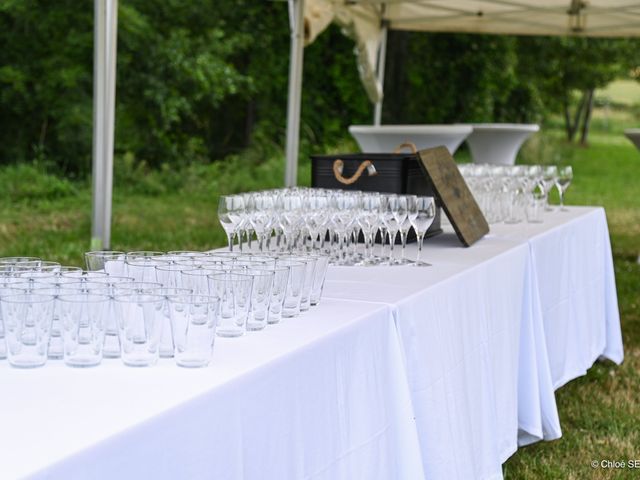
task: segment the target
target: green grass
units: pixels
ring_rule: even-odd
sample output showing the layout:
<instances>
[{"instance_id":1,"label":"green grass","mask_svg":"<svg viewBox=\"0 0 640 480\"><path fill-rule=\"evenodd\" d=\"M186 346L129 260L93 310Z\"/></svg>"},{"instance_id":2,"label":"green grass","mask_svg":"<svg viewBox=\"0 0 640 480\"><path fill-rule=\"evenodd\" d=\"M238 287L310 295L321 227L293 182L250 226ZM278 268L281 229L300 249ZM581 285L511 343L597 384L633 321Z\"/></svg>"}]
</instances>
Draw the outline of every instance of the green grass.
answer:
<instances>
[{"instance_id":1,"label":"green grass","mask_svg":"<svg viewBox=\"0 0 640 480\"><path fill-rule=\"evenodd\" d=\"M604 88L596 90L596 98L604 100L605 99L614 104L629 106L640 103L640 82L629 79L622 79L612 82Z\"/></svg>"},{"instance_id":2,"label":"green grass","mask_svg":"<svg viewBox=\"0 0 640 480\"><path fill-rule=\"evenodd\" d=\"M556 121L526 144L519 158L521 163L560 163L573 165L575 179L567 194L567 203L605 206L611 234L626 355L624 364L619 367L606 362L595 365L587 375L568 384L556 393L563 433L563 439L522 448L504 465L506 479L561 479L640 478L640 471L591 469L590 461L640 459L640 278L640 266L636 262L640 247L640 153L622 135L623 129L639 121L632 111L599 111L594 115L593 134L588 148L566 144ZM224 235L216 220L217 196L222 193L280 186L283 176L283 158L278 152L253 152L208 166L195 166L176 171L153 172L122 160L118 165L114 195L112 248L121 250L148 249L207 249L225 244ZM0 168L0 255L35 255L69 264L82 265L82 253L89 248L91 200L88 184L72 183L46 176L39 168ZM303 160L300 167L300 182L307 185L310 177L309 161ZM354 150L354 142L347 140L331 151Z\"/></svg>"}]
</instances>

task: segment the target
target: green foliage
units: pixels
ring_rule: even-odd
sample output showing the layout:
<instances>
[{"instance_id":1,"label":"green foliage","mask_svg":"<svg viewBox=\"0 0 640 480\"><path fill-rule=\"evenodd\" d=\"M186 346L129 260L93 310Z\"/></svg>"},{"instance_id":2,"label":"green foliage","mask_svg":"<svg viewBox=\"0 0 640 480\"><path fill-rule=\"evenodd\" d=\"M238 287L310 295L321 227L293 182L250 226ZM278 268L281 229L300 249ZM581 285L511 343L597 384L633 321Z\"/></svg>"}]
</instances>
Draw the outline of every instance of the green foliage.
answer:
<instances>
[{"instance_id":1,"label":"green foliage","mask_svg":"<svg viewBox=\"0 0 640 480\"><path fill-rule=\"evenodd\" d=\"M17 163L19 164L9 165L0 169L0 201L11 203L15 202L51 200L57 199L73 195L76 191L76 187L68 180L49 173L42 167L36 164Z\"/></svg>"},{"instance_id":2,"label":"green foliage","mask_svg":"<svg viewBox=\"0 0 640 480\"><path fill-rule=\"evenodd\" d=\"M205 0L201 2L128 0L119 3L115 152L117 166L125 171L115 179L130 190L158 195L175 189L153 171L181 171L193 164L205 164L237 155L250 146L256 166L266 162L284 145L289 61L289 26L286 2L254 2L247 0ZM542 116L561 111L575 90L599 86L639 63L636 40L568 39L533 37L524 38L484 35L392 32L389 37L384 123L436 123L496 121L519 122L541 121ZM84 178L91 168L92 130L93 2L22 0L0 2L0 132L0 164L37 161L67 175ZM349 123L370 123L374 111L360 83L351 41L333 25L305 50L301 136L302 158L344 141Z\"/></svg>"}]
</instances>

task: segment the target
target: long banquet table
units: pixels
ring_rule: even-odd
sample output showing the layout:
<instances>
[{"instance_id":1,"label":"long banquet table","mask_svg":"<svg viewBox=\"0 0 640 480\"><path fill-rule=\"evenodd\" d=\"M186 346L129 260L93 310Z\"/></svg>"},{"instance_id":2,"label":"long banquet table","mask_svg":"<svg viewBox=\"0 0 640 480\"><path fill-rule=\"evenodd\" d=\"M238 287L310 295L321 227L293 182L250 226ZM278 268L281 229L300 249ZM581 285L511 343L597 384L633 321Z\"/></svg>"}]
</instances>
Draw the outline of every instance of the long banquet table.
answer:
<instances>
[{"instance_id":1,"label":"long banquet table","mask_svg":"<svg viewBox=\"0 0 640 480\"><path fill-rule=\"evenodd\" d=\"M14 370L0 361L0 478L104 479L112 478L251 479L502 479L501 464L521 445L562 435L553 390L582 374L601 356L620 364L623 352L610 245L604 209L573 206L569 212L550 212L541 224L495 225L490 234L470 249L462 248L450 231L425 243L424 254L434 267L330 267L322 303L303 316L238 339L217 338L212 366L198 370L179 369L166 359L154 368L133 370L112 359L93 369L77 370L54 363L29 371ZM408 255L415 255L415 246L410 246Z\"/></svg>"}]
</instances>

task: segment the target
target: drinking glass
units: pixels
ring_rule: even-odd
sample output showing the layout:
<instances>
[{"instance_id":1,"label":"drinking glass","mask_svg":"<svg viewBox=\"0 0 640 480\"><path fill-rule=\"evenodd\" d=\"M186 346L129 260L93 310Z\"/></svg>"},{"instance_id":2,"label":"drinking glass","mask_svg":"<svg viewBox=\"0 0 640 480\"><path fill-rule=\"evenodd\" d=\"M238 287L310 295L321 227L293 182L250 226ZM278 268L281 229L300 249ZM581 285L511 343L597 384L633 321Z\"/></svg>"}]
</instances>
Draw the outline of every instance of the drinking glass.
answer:
<instances>
[{"instance_id":1,"label":"drinking glass","mask_svg":"<svg viewBox=\"0 0 640 480\"><path fill-rule=\"evenodd\" d=\"M47 362L48 346L53 318L53 296L30 293L21 293L23 294L8 295L0 297L0 307L2 311L2 317L7 350L7 357L11 366L22 368L30 368L42 366Z\"/></svg>"},{"instance_id":2,"label":"drinking glass","mask_svg":"<svg viewBox=\"0 0 640 480\"><path fill-rule=\"evenodd\" d=\"M221 196L218 205L218 217L220 222L228 237L228 241L229 251L233 251L233 237L239 227L245 212L245 203L242 195L231 195L227 196Z\"/></svg>"},{"instance_id":3,"label":"drinking glass","mask_svg":"<svg viewBox=\"0 0 640 480\"><path fill-rule=\"evenodd\" d=\"M192 294L192 290L184 288L159 288L154 293L164 297L162 313L162 333L159 348L159 356L163 358L170 358L174 356L174 343L171 324L171 309L169 303L169 298L175 296L188 296Z\"/></svg>"},{"instance_id":4,"label":"drinking glass","mask_svg":"<svg viewBox=\"0 0 640 480\"><path fill-rule=\"evenodd\" d=\"M165 298L161 295L136 292L122 295L118 294L114 297L116 317L120 336L121 348L121 358L124 364L128 366L141 367L154 365L158 361L160 340L162 336L162 311Z\"/></svg>"},{"instance_id":5,"label":"drinking glass","mask_svg":"<svg viewBox=\"0 0 640 480\"><path fill-rule=\"evenodd\" d=\"M270 303L274 278L274 271L247 268L245 273L253 278L250 305L249 314L247 322L247 331L256 331L264 329L267 325L270 308Z\"/></svg>"},{"instance_id":6,"label":"drinking glass","mask_svg":"<svg viewBox=\"0 0 640 480\"><path fill-rule=\"evenodd\" d=\"M183 269L181 275L182 283L182 287L187 288L192 290L194 294L203 295L210 295L209 282L209 276L221 273L223 272L214 268L196 268L194 269Z\"/></svg>"},{"instance_id":7,"label":"drinking glass","mask_svg":"<svg viewBox=\"0 0 640 480\"><path fill-rule=\"evenodd\" d=\"M52 284L46 287L40 286L29 291L41 295L50 295L54 297L53 306L53 315L48 348L48 359L61 359L64 355L64 341L62 333L61 313L62 309L59 299L60 295L69 294L73 295L79 292L73 288L66 288L60 285Z\"/></svg>"},{"instance_id":8,"label":"drinking glass","mask_svg":"<svg viewBox=\"0 0 640 480\"><path fill-rule=\"evenodd\" d=\"M247 210L249 214L249 220L257 237L259 245L259 251L263 253L266 239L271 233L275 218L274 211L274 198L268 194L262 193L256 193L251 196Z\"/></svg>"},{"instance_id":9,"label":"drinking glass","mask_svg":"<svg viewBox=\"0 0 640 480\"><path fill-rule=\"evenodd\" d=\"M406 200L406 217L403 218L402 222L399 221L400 227L400 234L402 243L401 258L394 263L398 265L404 265L414 263L406 258L406 249L408 234L412 226L412 223L417 215L417 196L413 195L404 195L399 197L401 203Z\"/></svg>"},{"instance_id":10,"label":"drinking glass","mask_svg":"<svg viewBox=\"0 0 640 480\"><path fill-rule=\"evenodd\" d=\"M327 255L322 255L316 254L312 256L316 259L313 281L310 297L310 305L313 306L319 304L321 297L330 257Z\"/></svg>"},{"instance_id":11,"label":"drinking glass","mask_svg":"<svg viewBox=\"0 0 640 480\"><path fill-rule=\"evenodd\" d=\"M218 318L219 299L215 296L195 295L169 295L168 301L173 337L175 345L174 355L177 366L193 368L207 366L210 362L212 357Z\"/></svg>"},{"instance_id":12,"label":"drinking glass","mask_svg":"<svg viewBox=\"0 0 640 480\"><path fill-rule=\"evenodd\" d=\"M564 205L564 195L572 180L573 176L572 166L566 166L559 169L557 178L556 179L556 186L559 194L560 200L560 211L569 211Z\"/></svg>"},{"instance_id":13,"label":"drinking glass","mask_svg":"<svg viewBox=\"0 0 640 480\"><path fill-rule=\"evenodd\" d=\"M10 284L0 283L0 300L3 296L10 295L23 294L28 292L24 289L16 288L12 288ZM2 317L2 310L0 307L0 359L6 358L6 343L5 338L4 327Z\"/></svg>"},{"instance_id":14,"label":"drinking glass","mask_svg":"<svg viewBox=\"0 0 640 480\"><path fill-rule=\"evenodd\" d=\"M116 307L113 301L113 297L118 289L126 284L133 284L135 280L131 277L126 277L110 275L103 277L95 278L89 283L85 282L83 286L93 293L106 294L111 297L108 306L108 310L105 321L105 333L103 351L103 358L119 358L121 349L116 316ZM124 289L125 294L131 291ZM121 293L124 290L120 289Z\"/></svg>"},{"instance_id":15,"label":"drinking glass","mask_svg":"<svg viewBox=\"0 0 640 480\"><path fill-rule=\"evenodd\" d=\"M288 258L278 258L277 263L277 267L285 267L289 269L288 282L282 309L282 318L290 318L299 315L301 311L301 304L303 285L305 281L307 267L307 263Z\"/></svg>"},{"instance_id":16,"label":"drinking glass","mask_svg":"<svg viewBox=\"0 0 640 480\"><path fill-rule=\"evenodd\" d=\"M268 265L264 266L255 266L253 269L273 272L273 283L271 291L271 297L269 305L268 324L275 324L280 322L282 317L282 310L289 279L289 268L285 266L273 266Z\"/></svg>"},{"instance_id":17,"label":"drinking glass","mask_svg":"<svg viewBox=\"0 0 640 480\"><path fill-rule=\"evenodd\" d=\"M394 252L395 239L400 228L400 225L406 217L406 198L402 202L397 195L385 195L381 197L381 209L382 221L388 233L390 247L387 261L385 263L389 265L393 265L395 261ZM384 244L385 240L384 235L382 237L382 243Z\"/></svg>"},{"instance_id":18,"label":"drinking glass","mask_svg":"<svg viewBox=\"0 0 640 480\"><path fill-rule=\"evenodd\" d=\"M233 273L217 273L209 276L209 281L211 294L219 299L219 305L218 326L216 330L216 334L223 337L237 337L245 334L247 327L247 322L250 308L253 278L248 275Z\"/></svg>"},{"instance_id":19,"label":"drinking glass","mask_svg":"<svg viewBox=\"0 0 640 480\"><path fill-rule=\"evenodd\" d=\"M412 216L411 223L416 233L418 246L418 252L416 260L412 265L415 266L430 266L430 264L421 260L421 255L424 237L428 229L432 224L436 214L436 207L434 197L421 197L416 197L416 215Z\"/></svg>"},{"instance_id":20,"label":"drinking glass","mask_svg":"<svg viewBox=\"0 0 640 480\"><path fill-rule=\"evenodd\" d=\"M92 251L84 253L87 270L92 271L103 271L111 275L122 276L124 273L124 269L125 253L120 251Z\"/></svg>"},{"instance_id":21,"label":"drinking glass","mask_svg":"<svg viewBox=\"0 0 640 480\"><path fill-rule=\"evenodd\" d=\"M169 264L155 265L155 272L156 274L155 281L167 288L182 288L182 270L189 269L190 267L180 264L175 263L173 264Z\"/></svg>"},{"instance_id":22,"label":"drinking glass","mask_svg":"<svg viewBox=\"0 0 640 480\"><path fill-rule=\"evenodd\" d=\"M133 277L136 282L156 282L156 271L155 267L159 265L170 265L169 261L158 260L158 259L147 257L142 257L130 258L128 257L125 263L125 276Z\"/></svg>"},{"instance_id":23,"label":"drinking glass","mask_svg":"<svg viewBox=\"0 0 640 480\"><path fill-rule=\"evenodd\" d=\"M359 263L362 265L374 265L378 263L373 257L373 235L380 220L380 195L367 193L360 199L357 217L357 222L363 234L365 242L365 254L364 259Z\"/></svg>"},{"instance_id":24,"label":"drinking glass","mask_svg":"<svg viewBox=\"0 0 640 480\"><path fill-rule=\"evenodd\" d=\"M63 294L58 297L59 312L64 348L64 361L66 365L74 367L89 367L99 365L102 360L105 335L106 319L109 312L110 297L103 295L80 293L75 294Z\"/></svg>"},{"instance_id":25,"label":"drinking glass","mask_svg":"<svg viewBox=\"0 0 640 480\"><path fill-rule=\"evenodd\" d=\"M313 287L315 271L317 260L315 257L309 256L291 256L290 258L295 261L300 262L305 264L305 270L301 293L300 306L300 311L303 312L309 310L311 303L311 292Z\"/></svg>"},{"instance_id":26,"label":"drinking glass","mask_svg":"<svg viewBox=\"0 0 640 480\"><path fill-rule=\"evenodd\" d=\"M557 166L543 166L542 183L547 204L546 203L545 211L553 211L553 207L548 204L548 196L555 185L558 175L558 170Z\"/></svg>"}]
</instances>

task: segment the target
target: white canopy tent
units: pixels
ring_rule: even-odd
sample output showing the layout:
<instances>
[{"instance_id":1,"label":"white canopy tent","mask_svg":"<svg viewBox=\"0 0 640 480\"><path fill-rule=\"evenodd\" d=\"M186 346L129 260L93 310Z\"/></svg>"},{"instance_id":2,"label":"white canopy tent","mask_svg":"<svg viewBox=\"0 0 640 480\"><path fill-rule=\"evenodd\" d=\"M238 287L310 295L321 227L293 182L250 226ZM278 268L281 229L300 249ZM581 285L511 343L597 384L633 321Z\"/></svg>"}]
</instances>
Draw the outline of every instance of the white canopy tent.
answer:
<instances>
[{"instance_id":1,"label":"white canopy tent","mask_svg":"<svg viewBox=\"0 0 640 480\"><path fill-rule=\"evenodd\" d=\"M640 0L288 0L291 34L291 51L287 124L285 185L296 185L298 156L300 112L304 45L312 42L330 23L335 22L355 41L360 76L371 100L376 103L374 123L379 124L381 115L387 30L494 33L499 34L619 37L640 36ZM117 41L117 0L94 0L95 8L93 186L92 249L108 249L110 245L113 161L116 63Z\"/></svg>"},{"instance_id":2,"label":"white canopy tent","mask_svg":"<svg viewBox=\"0 0 640 480\"><path fill-rule=\"evenodd\" d=\"M297 178L299 118L302 81L302 50L305 43L309 44L334 21L355 43L360 75L369 98L375 103L374 124L379 126L381 118L387 33L388 29L411 31L484 33L499 34L610 37L640 37L640 0L634 0L289 0L290 12L297 12L297 16L291 15L292 36L291 41L291 65L289 83L289 112L287 129L286 166L285 182L287 186L295 186ZM299 33L304 30L304 37Z\"/></svg>"}]
</instances>

